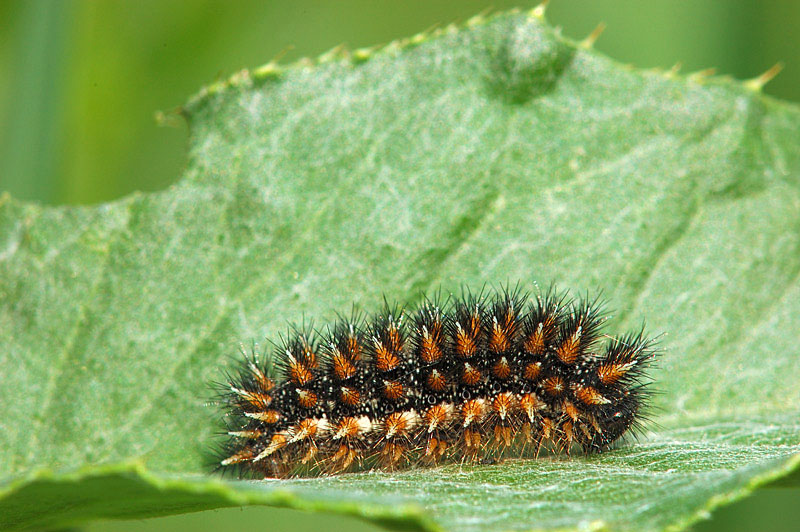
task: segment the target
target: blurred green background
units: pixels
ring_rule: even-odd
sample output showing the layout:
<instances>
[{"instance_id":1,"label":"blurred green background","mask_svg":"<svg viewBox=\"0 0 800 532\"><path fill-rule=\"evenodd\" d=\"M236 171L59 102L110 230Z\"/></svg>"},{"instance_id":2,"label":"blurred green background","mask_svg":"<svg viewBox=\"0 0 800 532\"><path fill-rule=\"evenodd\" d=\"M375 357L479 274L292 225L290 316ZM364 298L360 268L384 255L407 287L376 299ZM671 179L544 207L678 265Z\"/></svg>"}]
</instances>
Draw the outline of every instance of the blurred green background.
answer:
<instances>
[{"instance_id":1,"label":"blurred green background","mask_svg":"<svg viewBox=\"0 0 800 532\"><path fill-rule=\"evenodd\" d=\"M536 2L496 0L398 0L184 1L144 0L110 1L0 0L0 189L20 198L50 204L86 204L111 200L137 190L160 190L180 177L188 134L185 124L159 127L154 112L172 110L205 85L245 67L257 67L285 51L284 62L317 55L341 43L353 48L388 42L432 27L466 19L489 8L532 7ZM713 67L720 73L740 78L752 78L781 60L787 68L765 88L766 94L800 102L800 0L553 0L547 17L570 37L582 39L602 20L609 26L595 47L622 62L637 66L668 68L679 61L687 72ZM295 512L256 509L227 510L155 520L92 525L88 530L226 530L244 527L249 530L376 530L371 526L349 518L321 518ZM714 518L696 527L697 532L761 530L795 530L800 517L798 489L773 488L759 491L756 496L714 514Z\"/></svg>"},{"instance_id":2,"label":"blurred green background","mask_svg":"<svg viewBox=\"0 0 800 532\"><path fill-rule=\"evenodd\" d=\"M245 67L258 67L291 46L283 61L317 55L341 43L353 48L387 42L437 25L462 20L488 8L531 7L535 3L516 0L412 0L172 1L156 0L98 1L0 0L0 187L17 197L52 204L86 204L118 198L135 190L159 190L176 180L181 172L187 135L186 126L158 127L153 113L173 109L205 85ZM643 67L665 67L681 62L685 72L713 67L720 73L748 79L782 60L787 68L766 87L766 93L800 102L800 31L800 1L791 0L553 0L547 16L569 36L582 39L602 20L609 25L596 47L619 60Z\"/></svg>"}]
</instances>

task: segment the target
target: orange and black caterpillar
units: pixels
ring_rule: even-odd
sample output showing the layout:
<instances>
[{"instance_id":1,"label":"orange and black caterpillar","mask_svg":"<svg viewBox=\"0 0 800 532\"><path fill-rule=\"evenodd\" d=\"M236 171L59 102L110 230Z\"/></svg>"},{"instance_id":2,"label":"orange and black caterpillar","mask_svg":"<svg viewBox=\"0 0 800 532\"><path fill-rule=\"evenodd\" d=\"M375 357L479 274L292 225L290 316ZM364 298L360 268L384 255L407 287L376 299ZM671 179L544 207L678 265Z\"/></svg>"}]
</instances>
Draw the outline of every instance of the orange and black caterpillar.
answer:
<instances>
[{"instance_id":1,"label":"orange and black caterpillar","mask_svg":"<svg viewBox=\"0 0 800 532\"><path fill-rule=\"evenodd\" d=\"M216 461L218 467L249 477L279 477L341 473L350 469L390 468L454 461L494 461L505 456L538 455L543 444L558 453L579 445L586 453L605 451L627 431L638 428L648 393L644 371L657 352L652 341L639 332L613 338L602 335L602 305L598 299L574 300L552 289L532 298L518 289L501 289L489 295L465 295L442 302L427 299L413 311L388 306L372 318L341 319L323 331L296 327L276 347L272 364L262 363L254 353L222 386L219 402L227 407L227 440Z\"/></svg>"}]
</instances>

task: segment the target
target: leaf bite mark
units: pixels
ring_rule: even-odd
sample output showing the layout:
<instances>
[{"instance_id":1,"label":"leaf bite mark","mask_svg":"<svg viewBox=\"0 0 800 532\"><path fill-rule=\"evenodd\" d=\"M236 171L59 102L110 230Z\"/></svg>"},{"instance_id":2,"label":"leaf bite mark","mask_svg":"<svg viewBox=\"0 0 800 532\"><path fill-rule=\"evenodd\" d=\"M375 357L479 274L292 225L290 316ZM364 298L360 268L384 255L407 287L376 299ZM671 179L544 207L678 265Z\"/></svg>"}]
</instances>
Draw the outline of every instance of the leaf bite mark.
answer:
<instances>
[{"instance_id":1,"label":"leaf bite mark","mask_svg":"<svg viewBox=\"0 0 800 532\"><path fill-rule=\"evenodd\" d=\"M523 104L551 92L570 63L574 54L574 49L561 40L554 32L534 18L510 20L496 46L489 50L489 69L487 77L487 84L490 93L510 104Z\"/></svg>"}]
</instances>

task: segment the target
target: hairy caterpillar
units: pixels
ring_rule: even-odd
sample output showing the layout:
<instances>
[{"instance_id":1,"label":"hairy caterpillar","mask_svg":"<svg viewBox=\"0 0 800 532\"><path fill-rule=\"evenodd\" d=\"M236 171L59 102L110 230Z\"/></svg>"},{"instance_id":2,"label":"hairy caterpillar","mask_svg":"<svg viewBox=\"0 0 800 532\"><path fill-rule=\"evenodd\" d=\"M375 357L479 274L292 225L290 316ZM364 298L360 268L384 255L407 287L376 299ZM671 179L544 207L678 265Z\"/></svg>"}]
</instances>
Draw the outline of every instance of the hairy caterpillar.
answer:
<instances>
[{"instance_id":1,"label":"hairy caterpillar","mask_svg":"<svg viewBox=\"0 0 800 532\"><path fill-rule=\"evenodd\" d=\"M388 306L372 317L358 315L337 321L320 332L311 328L293 328L277 345L271 361L261 361L255 353L223 384L219 402L227 408L227 441L220 450L218 466L248 477L277 477L330 474L356 469L390 469L454 461L493 461L508 456L538 456L543 445L558 453L578 446L588 453L605 451L624 434L640 425L642 407L648 399L648 383L644 372L657 353L654 342L641 331L614 338L602 335L602 305L598 299L573 299L553 289L533 297L515 288L440 300L427 298L414 310Z\"/></svg>"}]
</instances>

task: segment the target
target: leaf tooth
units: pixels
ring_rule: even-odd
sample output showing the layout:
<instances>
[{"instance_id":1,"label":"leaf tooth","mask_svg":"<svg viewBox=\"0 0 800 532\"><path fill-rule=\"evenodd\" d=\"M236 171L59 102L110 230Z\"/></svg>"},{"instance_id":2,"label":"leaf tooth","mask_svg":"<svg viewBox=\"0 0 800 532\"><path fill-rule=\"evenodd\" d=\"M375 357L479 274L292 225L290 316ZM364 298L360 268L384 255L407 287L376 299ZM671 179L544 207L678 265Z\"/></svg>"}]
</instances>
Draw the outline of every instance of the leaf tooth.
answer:
<instances>
[{"instance_id":1,"label":"leaf tooth","mask_svg":"<svg viewBox=\"0 0 800 532\"><path fill-rule=\"evenodd\" d=\"M606 25L604 22L600 22L590 34L582 41L581 40L580 46L585 49L589 49L593 48L594 44L606 29Z\"/></svg>"},{"instance_id":2,"label":"leaf tooth","mask_svg":"<svg viewBox=\"0 0 800 532\"><path fill-rule=\"evenodd\" d=\"M536 6L529 12L529 16L536 19L540 20L544 19L549 2L549 0L544 0Z\"/></svg>"},{"instance_id":3,"label":"leaf tooth","mask_svg":"<svg viewBox=\"0 0 800 532\"><path fill-rule=\"evenodd\" d=\"M758 76L744 82L744 86L756 92L760 92L766 84L773 79L783 70L784 66L782 62L779 62L774 65Z\"/></svg>"}]
</instances>

